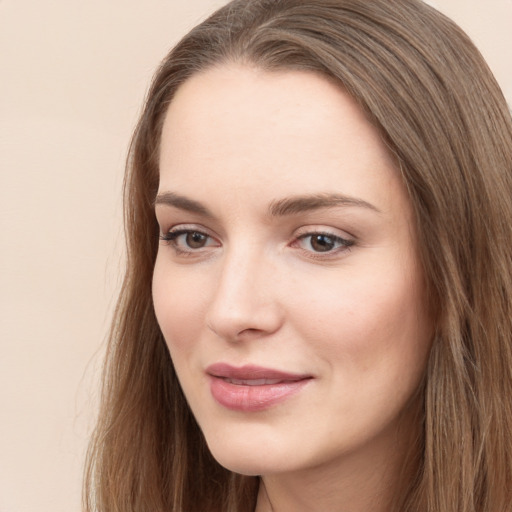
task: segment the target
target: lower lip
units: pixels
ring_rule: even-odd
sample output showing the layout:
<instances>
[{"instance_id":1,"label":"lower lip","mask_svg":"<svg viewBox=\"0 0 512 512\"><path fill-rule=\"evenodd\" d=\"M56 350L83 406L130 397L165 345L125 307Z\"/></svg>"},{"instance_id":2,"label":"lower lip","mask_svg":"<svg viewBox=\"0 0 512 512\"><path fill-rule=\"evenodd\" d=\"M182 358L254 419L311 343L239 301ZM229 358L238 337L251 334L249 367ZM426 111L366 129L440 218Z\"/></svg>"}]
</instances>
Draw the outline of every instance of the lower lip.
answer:
<instances>
[{"instance_id":1,"label":"lower lip","mask_svg":"<svg viewBox=\"0 0 512 512\"><path fill-rule=\"evenodd\" d=\"M246 412L253 412L262 411L283 402L300 391L311 379L304 379L296 381L286 381L276 384L260 385L254 386L233 384L221 378L215 377L211 377L210 387L213 398L221 405L232 410Z\"/></svg>"}]
</instances>

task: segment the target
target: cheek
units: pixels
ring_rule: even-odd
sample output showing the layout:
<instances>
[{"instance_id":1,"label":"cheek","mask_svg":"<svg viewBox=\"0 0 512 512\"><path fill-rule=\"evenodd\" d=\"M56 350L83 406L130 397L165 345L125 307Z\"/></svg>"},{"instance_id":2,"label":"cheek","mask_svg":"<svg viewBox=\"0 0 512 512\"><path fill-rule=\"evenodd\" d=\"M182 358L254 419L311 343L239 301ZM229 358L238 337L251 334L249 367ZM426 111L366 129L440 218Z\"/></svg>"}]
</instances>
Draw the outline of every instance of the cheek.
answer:
<instances>
[{"instance_id":1,"label":"cheek","mask_svg":"<svg viewBox=\"0 0 512 512\"><path fill-rule=\"evenodd\" d=\"M154 272L152 284L154 308L158 323L171 352L182 352L191 348L190 340L196 338L195 333L200 327L202 322L205 299L204 289L198 288L197 283L190 281L190 276L176 268L171 273L166 267L165 262L157 259Z\"/></svg>"},{"instance_id":2,"label":"cheek","mask_svg":"<svg viewBox=\"0 0 512 512\"><path fill-rule=\"evenodd\" d=\"M389 269L373 273L367 271L347 276L340 282L331 281L329 287L312 286L305 295L310 297L309 301L298 308L298 318L301 323L300 329L308 332L308 341L333 364L343 364L345 371L338 375L349 375L358 379L368 376L377 379L387 374L390 379L403 377L404 368L415 374L422 373L429 349L430 323L425 310L421 289L417 278L409 278L405 271Z\"/></svg>"},{"instance_id":3,"label":"cheek","mask_svg":"<svg viewBox=\"0 0 512 512\"><path fill-rule=\"evenodd\" d=\"M413 282L388 273L385 279L381 276L369 276L352 281L346 280L346 291L341 291L341 284L333 295L322 300L316 299L308 317L315 323L302 321L301 328L308 329L308 344L314 354L322 359L322 394L329 405L330 413L336 424L345 426L343 431L359 439L376 435L384 426L393 424L407 406L420 385L426 366L430 344L430 326L428 318L424 313L421 294Z\"/></svg>"}]
</instances>

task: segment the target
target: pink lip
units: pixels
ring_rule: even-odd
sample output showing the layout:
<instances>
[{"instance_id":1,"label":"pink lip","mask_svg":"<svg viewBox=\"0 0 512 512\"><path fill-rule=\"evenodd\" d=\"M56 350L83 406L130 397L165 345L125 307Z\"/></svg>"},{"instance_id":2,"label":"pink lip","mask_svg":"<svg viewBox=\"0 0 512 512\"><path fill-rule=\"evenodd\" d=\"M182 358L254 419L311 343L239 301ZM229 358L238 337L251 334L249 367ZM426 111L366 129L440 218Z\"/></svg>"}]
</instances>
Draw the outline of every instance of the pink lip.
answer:
<instances>
[{"instance_id":1,"label":"pink lip","mask_svg":"<svg viewBox=\"0 0 512 512\"><path fill-rule=\"evenodd\" d=\"M248 412L255 412L264 410L285 400L300 391L311 379L311 375L294 374L252 365L248 365L240 367L234 367L225 363L217 363L208 367L206 371L210 378L210 388L213 398L221 405L232 410Z\"/></svg>"}]
</instances>

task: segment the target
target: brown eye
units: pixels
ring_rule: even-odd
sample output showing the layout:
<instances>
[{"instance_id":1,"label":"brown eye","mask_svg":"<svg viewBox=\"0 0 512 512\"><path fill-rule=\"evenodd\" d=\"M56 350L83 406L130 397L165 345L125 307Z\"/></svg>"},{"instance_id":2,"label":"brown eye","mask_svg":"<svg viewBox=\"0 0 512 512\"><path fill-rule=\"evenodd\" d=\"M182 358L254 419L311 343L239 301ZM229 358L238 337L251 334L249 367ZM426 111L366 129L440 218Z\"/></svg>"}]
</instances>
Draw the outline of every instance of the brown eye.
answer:
<instances>
[{"instance_id":1,"label":"brown eye","mask_svg":"<svg viewBox=\"0 0 512 512\"><path fill-rule=\"evenodd\" d=\"M160 235L160 239L175 248L176 252L185 253L187 252L192 253L210 247L218 247L218 242L212 237L205 233L199 231L188 229L178 229L169 231L166 235Z\"/></svg>"},{"instance_id":2,"label":"brown eye","mask_svg":"<svg viewBox=\"0 0 512 512\"><path fill-rule=\"evenodd\" d=\"M188 233L187 233L185 238L185 242L188 247L192 249L199 249L205 246L207 241L207 236L202 233L193 231Z\"/></svg>"},{"instance_id":3,"label":"brown eye","mask_svg":"<svg viewBox=\"0 0 512 512\"><path fill-rule=\"evenodd\" d=\"M333 255L348 249L355 244L353 240L343 238L332 234L321 232L313 232L299 236L294 245L300 247L308 252L315 254L325 253L326 255L330 253Z\"/></svg>"},{"instance_id":4,"label":"brown eye","mask_svg":"<svg viewBox=\"0 0 512 512\"><path fill-rule=\"evenodd\" d=\"M336 244L335 238L327 235L321 234L311 235L310 244L312 249L317 252L326 252L330 251L335 248Z\"/></svg>"}]
</instances>

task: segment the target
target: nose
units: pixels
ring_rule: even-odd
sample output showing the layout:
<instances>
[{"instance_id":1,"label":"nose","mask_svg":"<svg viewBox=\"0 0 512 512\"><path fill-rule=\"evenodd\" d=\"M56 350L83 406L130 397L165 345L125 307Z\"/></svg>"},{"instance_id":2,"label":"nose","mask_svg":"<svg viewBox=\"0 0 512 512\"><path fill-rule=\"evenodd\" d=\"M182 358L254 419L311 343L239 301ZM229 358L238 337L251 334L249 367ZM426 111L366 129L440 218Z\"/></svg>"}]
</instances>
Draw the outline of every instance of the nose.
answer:
<instances>
[{"instance_id":1,"label":"nose","mask_svg":"<svg viewBox=\"0 0 512 512\"><path fill-rule=\"evenodd\" d=\"M239 251L238 254L226 255L220 270L215 293L206 317L207 327L218 336L230 342L234 342L268 336L279 330L283 321L283 308L278 299L277 292L278 275L274 264L260 255Z\"/></svg>"}]
</instances>

